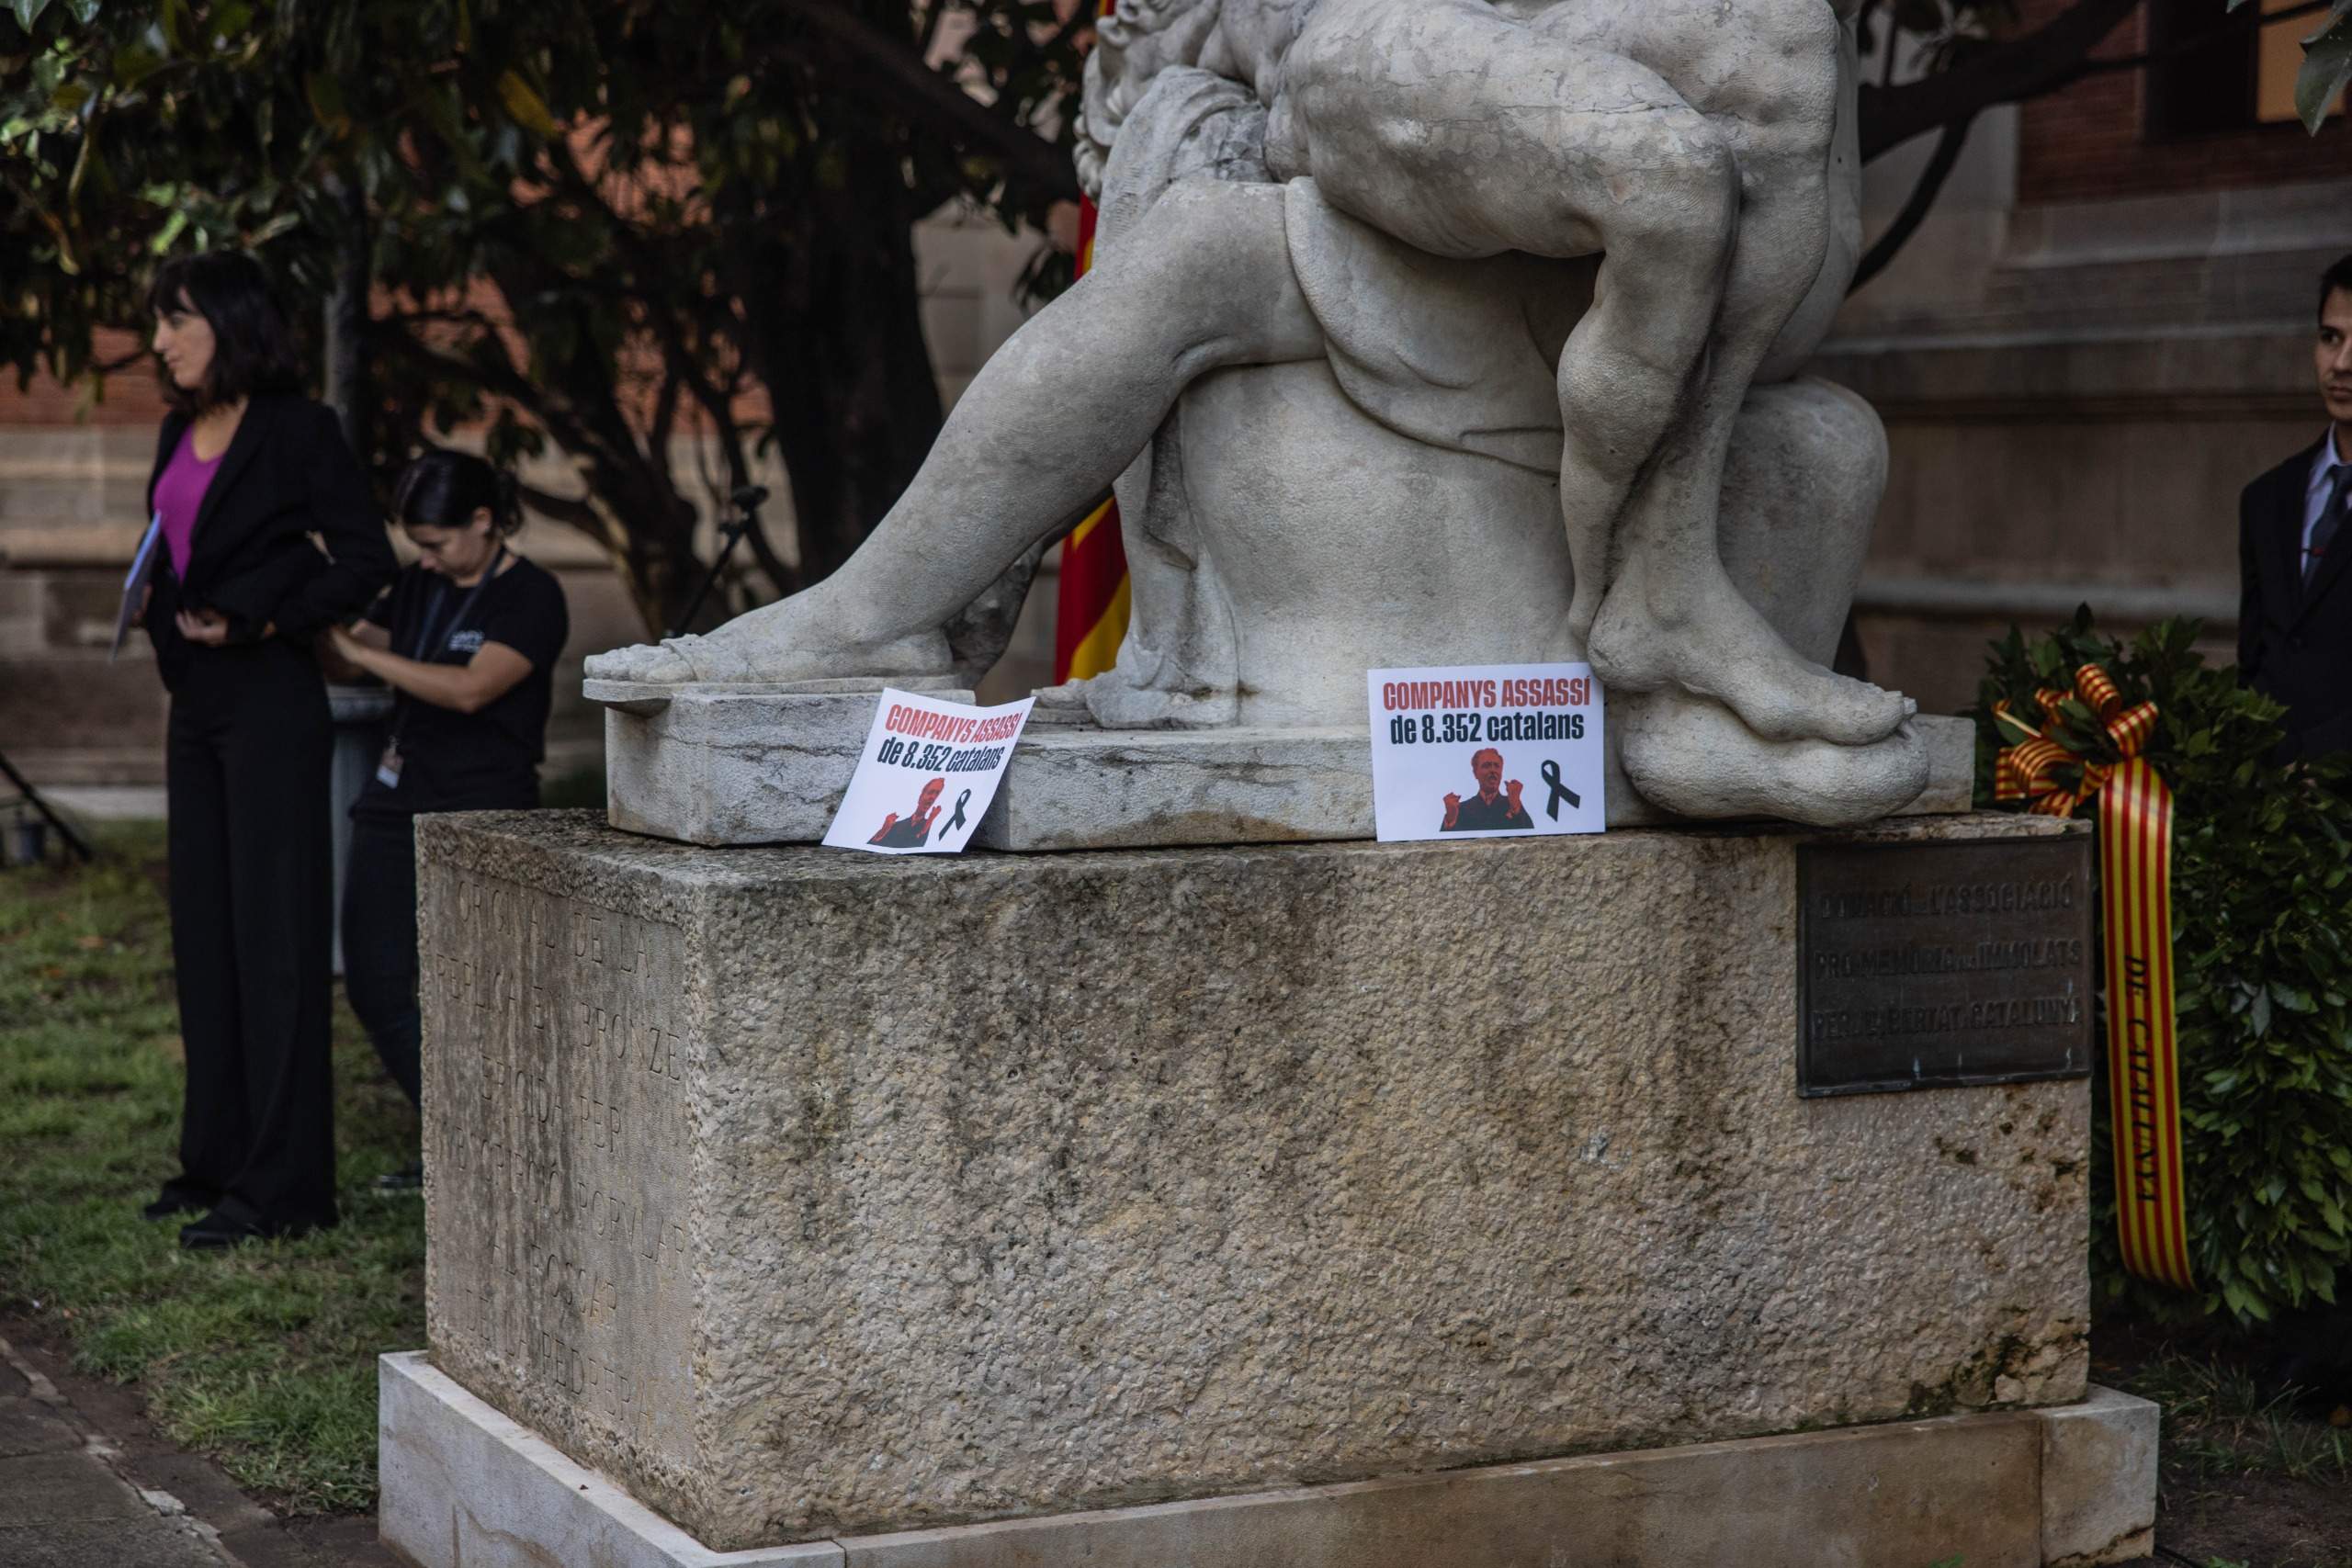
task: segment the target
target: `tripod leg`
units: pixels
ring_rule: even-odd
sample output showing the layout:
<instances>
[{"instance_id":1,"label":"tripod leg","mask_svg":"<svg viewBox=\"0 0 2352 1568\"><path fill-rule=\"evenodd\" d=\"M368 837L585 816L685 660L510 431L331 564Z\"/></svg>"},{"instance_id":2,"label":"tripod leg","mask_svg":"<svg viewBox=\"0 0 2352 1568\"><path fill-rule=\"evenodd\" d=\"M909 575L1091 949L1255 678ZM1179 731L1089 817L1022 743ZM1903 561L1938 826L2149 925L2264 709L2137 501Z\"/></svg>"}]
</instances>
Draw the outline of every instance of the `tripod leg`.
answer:
<instances>
[{"instance_id":1,"label":"tripod leg","mask_svg":"<svg viewBox=\"0 0 2352 1568\"><path fill-rule=\"evenodd\" d=\"M56 812L6 756L5 752L0 752L0 771L50 826L53 828L85 864L96 859L91 846Z\"/></svg>"}]
</instances>

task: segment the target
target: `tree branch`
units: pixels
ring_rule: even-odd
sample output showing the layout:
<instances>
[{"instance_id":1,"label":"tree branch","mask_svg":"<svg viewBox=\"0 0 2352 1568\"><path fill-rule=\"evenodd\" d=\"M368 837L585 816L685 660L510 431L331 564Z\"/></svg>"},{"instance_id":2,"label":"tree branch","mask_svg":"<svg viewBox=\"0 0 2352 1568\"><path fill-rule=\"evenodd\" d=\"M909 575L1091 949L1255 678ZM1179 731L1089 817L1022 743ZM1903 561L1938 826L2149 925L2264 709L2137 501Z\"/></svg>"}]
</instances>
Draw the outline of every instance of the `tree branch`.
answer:
<instances>
[{"instance_id":1,"label":"tree branch","mask_svg":"<svg viewBox=\"0 0 2352 1568\"><path fill-rule=\"evenodd\" d=\"M1849 296L1858 291L1886 267L1921 225L1957 164L1975 118L1972 116L1944 125L1936 146L1903 209L1861 259L1848 289Z\"/></svg>"},{"instance_id":2,"label":"tree branch","mask_svg":"<svg viewBox=\"0 0 2352 1568\"><path fill-rule=\"evenodd\" d=\"M1027 186L1043 199L1078 199L1080 193L1071 162L1063 152L1028 128L977 101L950 77L930 68L904 39L895 39L838 6L838 0L783 0L786 8L841 54L865 67L868 74L891 89L900 109L929 122L951 140L983 148L995 157L1009 183Z\"/></svg>"},{"instance_id":3,"label":"tree branch","mask_svg":"<svg viewBox=\"0 0 2352 1568\"><path fill-rule=\"evenodd\" d=\"M2052 91L2080 76L2088 55L2141 6L2142 0L2077 0L2066 11L2030 35L1987 47L1952 68L1899 86L1861 85L1861 156L1866 162L1920 134L1973 117L1987 107L2015 102Z\"/></svg>"},{"instance_id":4,"label":"tree branch","mask_svg":"<svg viewBox=\"0 0 2352 1568\"><path fill-rule=\"evenodd\" d=\"M2075 73L2076 77L2139 70L2180 59L2233 34L2256 32L2267 26L2331 10L2332 0L2309 0L2304 4L2277 12L2243 10L2226 17L2210 29L2171 43L2163 49L2132 55L2086 60Z\"/></svg>"},{"instance_id":5,"label":"tree branch","mask_svg":"<svg viewBox=\"0 0 2352 1568\"><path fill-rule=\"evenodd\" d=\"M503 369L473 359L431 348L405 332L381 332L375 345L384 347L425 371L472 384L526 409L544 424L548 423L539 388L510 367ZM380 318L376 325L385 325Z\"/></svg>"}]
</instances>

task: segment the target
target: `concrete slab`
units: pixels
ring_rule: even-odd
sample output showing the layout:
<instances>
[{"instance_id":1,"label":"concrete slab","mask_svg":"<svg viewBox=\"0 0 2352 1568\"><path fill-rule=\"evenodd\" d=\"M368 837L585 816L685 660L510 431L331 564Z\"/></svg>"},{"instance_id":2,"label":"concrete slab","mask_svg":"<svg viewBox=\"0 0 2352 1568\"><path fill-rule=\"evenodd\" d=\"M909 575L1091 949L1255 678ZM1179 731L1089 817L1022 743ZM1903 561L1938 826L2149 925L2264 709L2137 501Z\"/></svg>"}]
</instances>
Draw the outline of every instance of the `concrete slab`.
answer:
<instances>
[{"instance_id":1,"label":"concrete slab","mask_svg":"<svg viewBox=\"0 0 2352 1568\"><path fill-rule=\"evenodd\" d=\"M150 1512L134 1493L91 1456L78 1449L70 1452L37 1453L0 1461L0 1526L36 1526L69 1521L139 1518Z\"/></svg>"},{"instance_id":2,"label":"concrete slab","mask_svg":"<svg viewBox=\"0 0 2352 1568\"><path fill-rule=\"evenodd\" d=\"M1023 852L1363 840L1375 836L1368 735L1363 728L1111 731L1090 728L1033 728L1025 732L1007 776L972 842L978 847ZM1911 722L1927 739L1930 761L1929 785L1899 817L1956 814L1971 809L1974 728L1964 719L1922 715ZM1683 820L1640 797L1629 784L1612 751L1607 770L1607 820L1611 828L1672 825Z\"/></svg>"},{"instance_id":3,"label":"concrete slab","mask_svg":"<svg viewBox=\"0 0 2352 1568\"><path fill-rule=\"evenodd\" d=\"M27 1398L0 1398L0 1459L76 1449L82 1444L79 1434L45 1403Z\"/></svg>"},{"instance_id":4,"label":"concrete slab","mask_svg":"<svg viewBox=\"0 0 2352 1568\"><path fill-rule=\"evenodd\" d=\"M466 1564L526 1563L602 1568L842 1568L843 1552L831 1542L730 1552L714 1551L634 1499L611 1478L581 1466L433 1368L422 1351L379 1357L379 1529L384 1544L424 1568L466 1568Z\"/></svg>"},{"instance_id":5,"label":"concrete slab","mask_svg":"<svg viewBox=\"0 0 2352 1568\"><path fill-rule=\"evenodd\" d=\"M2042 1536L2045 1557L2060 1568L2092 1568L2136 1561L2154 1551L2154 1502L2157 1491L2160 1410L2153 1402L2095 1386L2083 1403L2045 1411L2042 1427Z\"/></svg>"},{"instance_id":6,"label":"concrete slab","mask_svg":"<svg viewBox=\"0 0 2352 1568\"><path fill-rule=\"evenodd\" d=\"M228 1561L213 1550L191 1523L152 1516L125 1522L52 1524L31 1527L0 1526L0 1563L9 1568L228 1568Z\"/></svg>"},{"instance_id":7,"label":"concrete slab","mask_svg":"<svg viewBox=\"0 0 2352 1568\"><path fill-rule=\"evenodd\" d=\"M2028 1412L2002 1412L1526 1463L883 1535L841 1536L778 1549L716 1553L633 1500L610 1478L575 1464L439 1372L417 1351L380 1360L384 1539L424 1568L496 1561L607 1563L616 1568L1330 1568L1424 1564L1436 1568L1546 1568L1587 1562L1641 1568L1738 1563L1741 1568L1874 1568L1961 1559L1972 1568L2022 1568L2122 1561L2115 1555L2065 1555L2103 1520L2153 1519L2155 1472L2134 1462L2101 1463L2101 1443L2132 1445L2151 1427L2152 1405L2099 1389L2084 1404Z\"/></svg>"},{"instance_id":8,"label":"concrete slab","mask_svg":"<svg viewBox=\"0 0 2352 1568\"><path fill-rule=\"evenodd\" d=\"M582 688L589 699L605 704L607 820L618 829L707 845L821 840L863 750L879 692L888 682L814 682L795 686L703 686L672 689L591 680ZM974 694L938 680L895 683L944 700L969 704Z\"/></svg>"},{"instance_id":9,"label":"concrete slab","mask_svg":"<svg viewBox=\"0 0 2352 1568\"><path fill-rule=\"evenodd\" d=\"M1368 733L1363 728L1117 730L1032 721L973 844L1020 852L1365 840L1374 836ZM624 830L710 846L820 840L854 769L881 682L666 688L592 680L582 690L606 706L607 821ZM1912 721L1929 747L1929 786L1898 816L1951 815L1971 809L1974 728L1966 719L1922 715ZM1675 824L1680 819L1635 795L1612 754L1608 766L1608 820L1612 827ZM910 685L951 701L971 702L972 694L933 682Z\"/></svg>"}]
</instances>

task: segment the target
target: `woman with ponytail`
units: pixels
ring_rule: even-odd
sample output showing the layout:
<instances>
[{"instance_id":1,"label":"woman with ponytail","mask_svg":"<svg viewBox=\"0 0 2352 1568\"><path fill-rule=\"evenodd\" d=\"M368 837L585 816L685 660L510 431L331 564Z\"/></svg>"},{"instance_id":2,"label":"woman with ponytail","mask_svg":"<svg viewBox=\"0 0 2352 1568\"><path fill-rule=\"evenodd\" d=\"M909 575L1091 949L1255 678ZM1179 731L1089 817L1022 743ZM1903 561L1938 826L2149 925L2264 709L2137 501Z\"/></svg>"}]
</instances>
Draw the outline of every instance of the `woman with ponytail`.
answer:
<instances>
[{"instance_id":1,"label":"woman with ponytail","mask_svg":"<svg viewBox=\"0 0 2352 1568\"><path fill-rule=\"evenodd\" d=\"M473 455L435 449L408 465L394 491L394 515L419 554L357 626L331 630L323 651L332 671L376 675L397 691L387 746L356 805L342 917L346 994L389 1072L413 1103L420 1101L420 1010L413 820L418 813L536 807L555 663L570 629L563 592L553 576L510 547L521 517L513 478ZM413 1187L421 1174L413 1168L385 1184Z\"/></svg>"}]
</instances>

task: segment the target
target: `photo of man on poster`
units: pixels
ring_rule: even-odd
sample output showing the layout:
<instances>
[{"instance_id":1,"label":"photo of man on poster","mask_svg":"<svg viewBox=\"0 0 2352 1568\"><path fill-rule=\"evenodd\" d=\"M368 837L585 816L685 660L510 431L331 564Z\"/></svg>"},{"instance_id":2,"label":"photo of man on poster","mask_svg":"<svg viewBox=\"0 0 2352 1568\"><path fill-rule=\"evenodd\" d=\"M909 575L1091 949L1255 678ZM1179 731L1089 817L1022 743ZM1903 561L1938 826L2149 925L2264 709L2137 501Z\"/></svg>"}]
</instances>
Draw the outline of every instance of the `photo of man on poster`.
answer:
<instances>
[{"instance_id":1,"label":"photo of man on poster","mask_svg":"<svg viewBox=\"0 0 2352 1568\"><path fill-rule=\"evenodd\" d=\"M888 814L879 830L867 841L879 847L896 849L919 848L927 843L933 824L940 814L939 799L947 781L943 777L934 777L924 784L911 814L902 818L896 813Z\"/></svg>"},{"instance_id":2,"label":"photo of man on poster","mask_svg":"<svg viewBox=\"0 0 2352 1568\"><path fill-rule=\"evenodd\" d=\"M1442 831L1464 831L1532 829L1533 822L1521 803L1521 780L1504 781L1505 762L1499 750L1490 747L1480 750L1472 759L1472 770L1478 787L1476 795L1467 800L1451 792L1444 796L1445 811Z\"/></svg>"}]
</instances>

